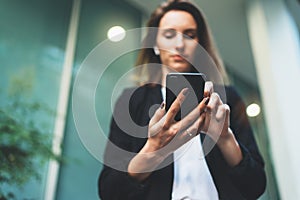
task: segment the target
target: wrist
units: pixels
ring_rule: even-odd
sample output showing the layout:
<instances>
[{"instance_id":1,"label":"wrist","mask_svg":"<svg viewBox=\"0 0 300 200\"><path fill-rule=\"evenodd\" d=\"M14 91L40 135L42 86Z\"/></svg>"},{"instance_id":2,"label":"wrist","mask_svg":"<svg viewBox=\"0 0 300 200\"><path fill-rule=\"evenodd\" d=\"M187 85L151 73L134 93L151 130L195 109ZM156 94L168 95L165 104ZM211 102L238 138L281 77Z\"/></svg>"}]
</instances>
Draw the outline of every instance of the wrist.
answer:
<instances>
[{"instance_id":1,"label":"wrist","mask_svg":"<svg viewBox=\"0 0 300 200\"><path fill-rule=\"evenodd\" d=\"M141 181L147 178L154 169L163 161L165 157L161 155L150 145L148 141L147 141L143 148L137 153L129 163L128 168L127 168L129 176L130 176L140 181Z\"/></svg>"},{"instance_id":2,"label":"wrist","mask_svg":"<svg viewBox=\"0 0 300 200\"><path fill-rule=\"evenodd\" d=\"M226 133L222 133L218 139L217 141L217 145L220 147L225 146L228 144L233 143L237 143L237 142L233 133L231 129L229 128L228 128Z\"/></svg>"},{"instance_id":3,"label":"wrist","mask_svg":"<svg viewBox=\"0 0 300 200\"><path fill-rule=\"evenodd\" d=\"M149 139L141 150L140 153L145 154L148 159L153 161L155 161L153 160L162 162L162 161L168 156L164 154L166 153L163 153L162 149L159 149L154 146L156 145L150 144Z\"/></svg>"},{"instance_id":4,"label":"wrist","mask_svg":"<svg viewBox=\"0 0 300 200\"><path fill-rule=\"evenodd\" d=\"M241 150L239 144L236 139L231 129L229 127L228 129L228 133L218 140L217 144L221 151L225 159L229 165L230 166L236 166L243 158Z\"/></svg>"}]
</instances>

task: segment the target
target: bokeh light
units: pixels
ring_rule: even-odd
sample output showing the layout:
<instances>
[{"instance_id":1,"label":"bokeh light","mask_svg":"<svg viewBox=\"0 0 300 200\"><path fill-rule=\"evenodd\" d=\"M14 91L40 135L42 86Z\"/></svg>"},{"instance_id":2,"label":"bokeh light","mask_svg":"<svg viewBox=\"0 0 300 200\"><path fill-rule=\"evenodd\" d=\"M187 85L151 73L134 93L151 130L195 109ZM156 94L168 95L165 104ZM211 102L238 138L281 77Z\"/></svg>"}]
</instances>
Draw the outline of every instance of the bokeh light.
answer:
<instances>
[{"instance_id":1,"label":"bokeh light","mask_svg":"<svg viewBox=\"0 0 300 200\"><path fill-rule=\"evenodd\" d=\"M119 26L114 26L112 27L108 30L107 35L108 39L114 42L116 42L120 41L125 38L126 34L125 29L123 27Z\"/></svg>"}]
</instances>

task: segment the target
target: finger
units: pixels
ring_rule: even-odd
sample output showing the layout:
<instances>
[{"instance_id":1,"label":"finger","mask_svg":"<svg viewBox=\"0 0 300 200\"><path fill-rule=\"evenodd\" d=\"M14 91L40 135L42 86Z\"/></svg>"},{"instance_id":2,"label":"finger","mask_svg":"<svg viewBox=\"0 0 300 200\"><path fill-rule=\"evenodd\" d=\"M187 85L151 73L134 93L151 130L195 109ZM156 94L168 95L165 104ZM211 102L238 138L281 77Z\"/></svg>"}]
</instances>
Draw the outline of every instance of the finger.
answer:
<instances>
[{"instance_id":1,"label":"finger","mask_svg":"<svg viewBox=\"0 0 300 200\"><path fill-rule=\"evenodd\" d=\"M180 109L181 105L185 99L188 93L188 88L184 88L179 94L175 100L172 104L167 112L165 121L163 127L163 128L168 129L173 122L176 115Z\"/></svg>"},{"instance_id":2,"label":"finger","mask_svg":"<svg viewBox=\"0 0 300 200\"><path fill-rule=\"evenodd\" d=\"M216 93L212 93L209 101L206 108L208 110L205 110L209 113L213 112L214 113L218 112L217 111L218 106L223 104L218 94Z\"/></svg>"},{"instance_id":3,"label":"finger","mask_svg":"<svg viewBox=\"0 0 300 200\"><path fill-rule=\"evenodd\" d=\"M151 119L149 123L149 126L153 126L152 125L157 123L165 114L165 104L163 101L160 106L156 111Z\"/></svg>"},{"instance_id":4,"label":"finger","mask_svg":"<svg viewBox=\"0 0 300 200\"><path fill-rule=\"evenodd\" d=\"M226 119L229 115L230 111L230 107L226 104L221 104L223 105L219 106L216 114L216 120L218 121L222 121L226 120Z\"/></svg>"},{"instance_id":5,"label":"finger","mask_svg":"<svg viewBox=\"0 0 300 200\"><path fill-rule=\"evenodd\" d=\"M201 128L201 130L202 132L207 133L209 128L211 119L211 114L212 116L211 112L206 111L204 114L205 115L204 120L204 122Z\"/></svg>"},{"instance_id":6,"label":"finger","mask_svg":"<svg viewBox=\"0 0 300 200\"><path fill-rule=\"evenodd\" d=\"M205 97L207 98L203 98L203 99L198 105L195 109L194 109L180 121L181 123L181 129L183 130L187 128L189 126L200 117L202 113L206 110L206 105L209 99L209 97Z\"/></svg>"},{"instance_id":7,"label":"finger","mask_svg":"<svg viewBox=\"0 0 300 200\"><path fill-rule=\"evenodd\" d=\"M203 114L205 113L201 114L201 116L197 118L197 120L188 128L189 132L190 133L192 133L188 136L195 136L199 134L201 129L205 122L205 114Z\"/></svg>"},{"instance_id":8,"label":"finger","mask_svg":"<svg viewBox=\"0 0 300 200\"><path fill-rule=\"evenodd\" d=\"M206 83L205 81L204 92L204 97L208 97L211 96L211 95L214 91L213 87L213 83L211 81L207 81Z\"/></svg>"},{"instance_id":9,"label":"finger","mask_svg":"<svg viewBox=\"0 0 300 200\"><path fill-rule=\"evenodd\" d=\"M220 125L221 125L219 129L220 134L224 133L222 132L228 130L229 126L230 126L229 117L230 113L230 109L228 105L226 104L222 104L224 105L219 106L218 111L216 114L216 120L219 124Z\"/></svg>"},{"instance_id":10,"label":"finger","mask_svg":"<svg viewBox=\"0 0 300 200\"><path fill-rule=\"evenodd\" d=\"M202 129L205 124L205 119L206 115L204 112L195 123L195 125L197 129L197 135L200 134L200 133Z\"/></svg>"}]
</instances>

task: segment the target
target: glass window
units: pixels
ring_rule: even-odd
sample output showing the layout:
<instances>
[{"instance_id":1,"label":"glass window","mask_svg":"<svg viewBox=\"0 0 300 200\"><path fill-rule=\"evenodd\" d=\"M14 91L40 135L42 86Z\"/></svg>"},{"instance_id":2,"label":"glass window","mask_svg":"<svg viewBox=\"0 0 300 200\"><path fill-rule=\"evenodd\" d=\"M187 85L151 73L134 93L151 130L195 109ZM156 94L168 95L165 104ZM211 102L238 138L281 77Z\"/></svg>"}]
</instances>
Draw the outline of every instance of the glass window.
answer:
<instances>
[{"instance_id":1,"label":"glass window","mask_svg":"<svg viewBox=\"0 0 300 200\"><path fill-rule=\"evenodd\" d=\"M21 122L20 126L24 128L14 132L20 135L26 128L35 127L42 133L51 140L51 134L53 133L55 114L59 91L62 69L65 53L65 47L70 16L70 10L72 4L70 0L65 1L55 0L49 1L31 0L25 1L11 0L9 1L1 1L0 6L0 67L1 71L0 76L0 106L1 110L8 110L9 106L13 106L12 110L7 111L8 115ZM6 193L11 192L15 195L16 199L43 199L43 193L46 181L47 167L47 163L41 167L37 164L38 160L34 159L33 166L37 166L37 173L41 175L39 180L31 179L25 185L22 189L17 189L17 185L2 182L0 186L0 192ZM30 170L36 171L30 168L30 159L26 159L14 173L19 174L21 178L29 174ZM41 143L38 138L28 138L25 140L29 142L37 141L32 147L38 147ZM14 144L26 148L26 143L23 138L23 141L18 141ZM1 147L12 145L13 141L7 135L7 142ZM14 162L14 154L10 154L10 160L5 162ZM12 105L13 101L18 101L19 105ZM26 169L28 173L22 174L22 169ZM27 114L21 112L21 110L26 110ZM15 163L11 166L18 168ZM17 183L22 180L12 182ZM4 138L5 134L1 133Z\"/></svg>"}]
</instances>

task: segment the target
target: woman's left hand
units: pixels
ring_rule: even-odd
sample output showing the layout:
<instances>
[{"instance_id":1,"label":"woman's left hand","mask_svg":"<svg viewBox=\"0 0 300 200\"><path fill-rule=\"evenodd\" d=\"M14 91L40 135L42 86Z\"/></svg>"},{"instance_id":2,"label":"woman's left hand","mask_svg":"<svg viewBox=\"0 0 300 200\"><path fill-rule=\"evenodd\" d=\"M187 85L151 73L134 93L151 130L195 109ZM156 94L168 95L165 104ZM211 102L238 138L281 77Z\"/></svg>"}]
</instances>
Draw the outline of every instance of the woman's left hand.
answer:
<instances>
[{"instance_id":1,"label":"woman's left hand","mask_svg":"<svg viewBox=\"0 0 300 200\"><path fill-rule=\"evenodd\" d=\"M217 93L213 92L213 86L212 82L206 82L205 87L204 95L205 97L209 96L210 98L206 108L204 124L200 130L208 135L216 142L228 163L229 165L234 166L239 163L242 159L242 155L241 150L237 141L230 127L230 107L226 104L223 103L220 97Z\"/></svg>"},{"instance_id":2,"label":"woman's left hand","mask_svg":"<svg viewBox=\"0 0 300 200\"><path fill-rule=\"evenodd\" d=\"M218 140L222 140L226 138L227 135L228 137L229 121L230 109L228 105L223 103L220 97L217 93L214 92L212 82L208 81L205 85L204 94L205 97L210 97L208 104L207 102L205 117L205 121L204 126L203 126L201 131L207 134L216 142L218 142Z\"/></svg>"}]
</instances>

